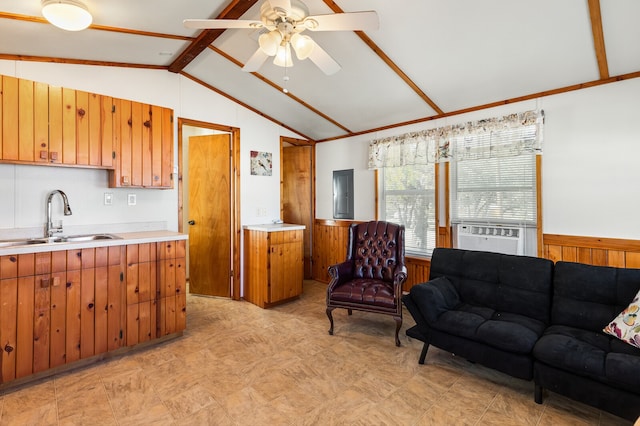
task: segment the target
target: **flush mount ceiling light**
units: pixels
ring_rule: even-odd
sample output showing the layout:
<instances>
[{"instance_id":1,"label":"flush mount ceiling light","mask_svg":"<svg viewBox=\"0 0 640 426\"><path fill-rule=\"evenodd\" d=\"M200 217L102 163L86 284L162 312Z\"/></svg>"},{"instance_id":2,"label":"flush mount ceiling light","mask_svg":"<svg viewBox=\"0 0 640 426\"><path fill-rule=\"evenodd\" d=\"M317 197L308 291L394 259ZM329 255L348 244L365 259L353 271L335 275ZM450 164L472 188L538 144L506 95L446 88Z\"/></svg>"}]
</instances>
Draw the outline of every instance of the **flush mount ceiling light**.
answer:
<instances>
[{"instance_id":1,"label":"flush mount ceiling light","mask_svg":"<svg viewBox=\"0 0 640 426\"><path fill-rule=\"evenodd\" d=\"M92 22L92 15L82 1L74 0L42 0L42 14L51 24L67 31L78 31L83 30L90 26Z\"/></svg>"},{"instance_id":2,"label":"flush mount ceiling light","mask_svg":"<svg viewBox=\"0 0 640 426\"><path fill-rule=\"evenodd\" d=\"M291 58L292 49L300 61L308 58L326 74L330 75L340 70L340 65L309 36L300 34L304 31L355 31L376 30L379 25L378 17L376 11L368 11L309 16L308 7L299 0L266 0L261 7L259 20L203 19L188 19L183 22L186 28L207 29L230 29L247 28L251 29L262 28L265 32L259 36L259 47L244 65L243 70L249 72L256 72L269 57L274 57L274 64L285 68L293 66Z\"/></svg>"}]
</instances>

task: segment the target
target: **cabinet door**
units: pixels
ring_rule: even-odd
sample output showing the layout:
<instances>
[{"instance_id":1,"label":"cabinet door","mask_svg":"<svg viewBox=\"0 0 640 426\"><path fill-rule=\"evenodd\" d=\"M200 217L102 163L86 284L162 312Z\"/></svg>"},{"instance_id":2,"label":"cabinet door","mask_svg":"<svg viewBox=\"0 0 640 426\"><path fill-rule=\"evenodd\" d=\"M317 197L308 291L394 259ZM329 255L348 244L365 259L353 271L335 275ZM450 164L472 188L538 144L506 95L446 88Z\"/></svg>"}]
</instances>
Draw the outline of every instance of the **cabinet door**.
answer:
<instances>
[{"instance_id":1,"label":"cabinet door","mask_svg":"<svg viewBox=\"0 0 640 426\"><path fill-rule=\"evenodd\" d=\"M52 266L50 286L50 310L51 322L50 353L50 367L57 367L66 363L66 320L67 315L66 308L66 295L67 297L66 284L67 280L66 273L66 251L51 252L52 260Z\"/></svg>"},{"instance_id":2,"label":"cabinet door","mask_svg":"<svg viewBox=\"0 0 640 426\"><path fill-rule=\"evenodd\" d=\"M102 166L102 150L101 145L102 131L101 127L102 123L101 111L102 107L100 95L89 93L82 91L76 91L76 125L77 145L76 164L81 165Z\"/></svg>"},{"instance_id":3,"label":"cabinet door","mask_svg":"<svg viewBox=\"0 0 640 426\"><path fill-rule=\"evenodd\" d=\"M2 136L3 142L0 157L4 160L19 160L18 144L15 142L19 140L19 108L18 104L19 94L19 87L17 78L6 76L2 76Z\"/></svg>"},{"instance_id":4,"label":"cabinet door","mask_svg":"<svg viewBox=\"0 0 640 426\"><path fill-rule=\"evenodd\" d=\"M114 99L115 110L113 128L118 142L114 170L110 174L109 184L112 187L173 188L172 174L173 170L173 111L169 109L131 101Z\"/></svg>"},{"instance_id":5,"label":"cabinet door","mask_svg":"<svg viewBox=\"0 0 640 426\"><path fill-rule=\"evenodd\" d=\"M2 350L1 366L2 382L6 382L15 379L16 375L16 350L17 330L16 325L18 277L0 279L0 347Z\"/></svg>"},{"instance_id":6,"label":"cabinet door","mask_svg":"<svg viewBox=\"0 0 640 426\"><path fill-rule=\"evenodd\" d=\"M127 312L126 325L127 345L129 346L148 341L156 337L156 314L155 310L157 281L156 246L155 242L136 245L127 245Z\"/></svg>"},{"instance_id":7,"label":"cabinet door","mask_svg":"<svg viewBox=\"0 0 640 426\"><path fill-rule=\"evenodd\" d=\"M87 358L93 356L95 352L95 274L96 270L95 265L95 249L91 248L86 248L81 251L82 266L81 271L80 283L81 288L80 292L81 296L80 301L80 358Z\"/></svg>"},{"instance_id":8,"label":"cabinet door","mask_svg":"<svg viewBox=\"0 0 640 426\"><path fill-rule=\"evenodd\" d=\"M51 306L50 287L52 283L51 276L51 267L52 257L50 252L35 254L35 278L34 301L33 354L33 372L37 373L48 369L50 365L50 312Z\"/></svg>"},{"instance_id":9,"label":"cabinet door","mask_svg":"<svg viewBox=\"0 0 640 426\"><path fill-rule=\"evenodd\" d=\"M113 168L116 156L116 145L117 139L115 138L114 125L115 110L112 98L107 96L101 96L101 107L100 111L101 129L101 135L100 139L101 145L101 165L104 167Z\"/></svg>"},{"instance_id":10,"label":"cabinet door","mask_svg":"<svg viewBox=\"0 0 640 426\"><path fill-rule=\"evenodd\" d=\"M272 303L298 296L302 293L303 271L303 256L302 231L286 231L271 233L271 249L269 254L270 260L270 281L269 302Z\"/></svg>"},{"instance_id":11,"label":"cabinet door","mask_svg":"<svg viewBox=\"0 0 640 426\"><path fill-rule=\"evenodd\" d=\"M18 127L19 127L18 149L19 153L18 159L22 161L33 161L34 147L34 91L33 82L28 80L19 79L18 85L19 85L18 103L19 107Z\"/></svg>"},{"instance_id":12,"label":"cabinet door","mask_svg":"<svg viewBox=\"0 0 640 426\"><path fill-rule=\"evenodd\" d=\"M124 337L123 327L126 322L126 293L124 283L124 271L122 266L125 254L124 252L125 246L115 246L113 247L108 247L107 295L108 305L107 320L108 350L111 351L119 348L123 345Z\"/></svg>"}]
</instances>

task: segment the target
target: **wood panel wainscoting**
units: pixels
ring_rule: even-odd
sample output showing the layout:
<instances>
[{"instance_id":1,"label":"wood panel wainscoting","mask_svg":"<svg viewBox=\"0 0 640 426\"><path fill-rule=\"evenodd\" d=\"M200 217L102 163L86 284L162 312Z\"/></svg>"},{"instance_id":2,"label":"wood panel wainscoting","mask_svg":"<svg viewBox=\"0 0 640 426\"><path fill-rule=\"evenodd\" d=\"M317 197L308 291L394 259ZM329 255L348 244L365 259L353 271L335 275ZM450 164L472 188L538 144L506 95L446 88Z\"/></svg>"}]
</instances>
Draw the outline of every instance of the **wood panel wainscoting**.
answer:
<instances>
[{"instance_id":1,"label":"wood panel wainscoting","mask_svg":"<svg viewBox=\"0 0 640 426\"><path fill-rule=\"evenodd\" d=\"M361 221L345 221L316 219L314 223L313 237L313 279L325 283L329 283L330 277L328 273L328 267L335 264L343 262L346 258L346 254L348 241L348 232L349 226L353 223L361 223ZM429 270L430 262L428 259L412 257L406 257L405 262L408 273L408 278L403 287L403 291L408 291L413 285L427 281L429 276Z\"/></svg>"},{"instance_id":2,"label":"wood panel wainscoting","mask_svg":"<svg viewBox=\"0 0 640 426\"><path fill-rule=\"evenodd\" d=\"M595 265L617 267L640 268L640 240L634 240L607 238L548 234L543 234L543 257L555 262L560 261L578 262ZM356 221L343 221L316 219L314 223L313 256L313 279L327 284L330 280L327 270L329 266L345 261L348 238L348 229L351 223L360 223ZM403 291L408 291L414 285L428 281L430 264L430 259L407 256L405 261L408 272L408 278L404 285ZM438 232L440 242L447 242L447 228L441 227Z\"/></svg>"},{"instance_id":3,"label":"wood panel wainscoting","mask_svg":"<svg viewBox=\"0 0 640 426\"><path fill-rule=\"evenodd\" d=\"M640 240L635 240L563 235L543 234L543 257L555 262L560 261L578 262L594 265L633 268L640 268Z\"/></svg>"}]
</instances>

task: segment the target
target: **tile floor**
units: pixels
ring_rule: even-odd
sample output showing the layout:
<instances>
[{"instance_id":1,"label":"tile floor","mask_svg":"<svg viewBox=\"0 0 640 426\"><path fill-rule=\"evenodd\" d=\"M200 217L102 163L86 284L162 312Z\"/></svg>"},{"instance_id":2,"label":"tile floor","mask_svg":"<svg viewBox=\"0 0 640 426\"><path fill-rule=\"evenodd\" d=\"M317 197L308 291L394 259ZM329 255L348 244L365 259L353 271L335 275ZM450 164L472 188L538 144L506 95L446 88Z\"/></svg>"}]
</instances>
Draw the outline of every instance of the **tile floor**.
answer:
<instances>
[{"instance_id":1,"label":"tile floor","mask_svg":"<svg viewBox=\"0 0 640 426\"><path fill-rule=\"evenodd\" d=\"M417 364L421 343L407 337L403 331L414 324L408 312L401 332L402 348L395 347L393 340L394 321L389 317L355 312L349 319L344 310L334 310L335 336L329 336L324 301L326 285L306 280L303 295L299 300L266 310L244 302L193 296L188 296L188 325L183 337L4 392L0 396L0 425L7 425L421 425L623 425L629 422L554 394L548 394L542 406L533 402L533 384L475 365L434 348L430 349L425 366Z\"/></svg>"}]
</instances>

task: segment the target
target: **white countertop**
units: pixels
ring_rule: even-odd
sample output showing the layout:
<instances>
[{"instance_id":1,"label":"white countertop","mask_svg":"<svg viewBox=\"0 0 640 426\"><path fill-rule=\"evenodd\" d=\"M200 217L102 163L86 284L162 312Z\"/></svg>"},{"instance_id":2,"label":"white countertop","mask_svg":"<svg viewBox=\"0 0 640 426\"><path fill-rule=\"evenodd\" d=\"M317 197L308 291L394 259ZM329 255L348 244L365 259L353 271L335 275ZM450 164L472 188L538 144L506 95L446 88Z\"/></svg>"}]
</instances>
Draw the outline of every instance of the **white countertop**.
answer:
<instances>
[{"instance_id":1,"label":"white countertop","mask_svg":"<svg viewBox=\"0 0 640 426\"><path fill-rule=\"evenodd\" d=\"M45 252L110 246L115 246L133 244L139 244L153 242L159 242L181 240L188 240L188 234L165 230L163 231L146 231L140 232L110 233L121 238L106 240L97 240L77 242L63 242L27 245L18 246L0 247L0 256L4 255L8 255Z\"/></svg>"},{"instance_id":2,"label":"white countertop","mask_svg":"<svg viewBox=\"0 0 640 426\"><path fill-rule=\"evenodd\" d=\"M270 232L288 231L295 230L304 230L306 227L303 225L296 224L278 223L267 223L269 224L245 225L244 229L257 231Z\"/></svg>"}]
</instances>

